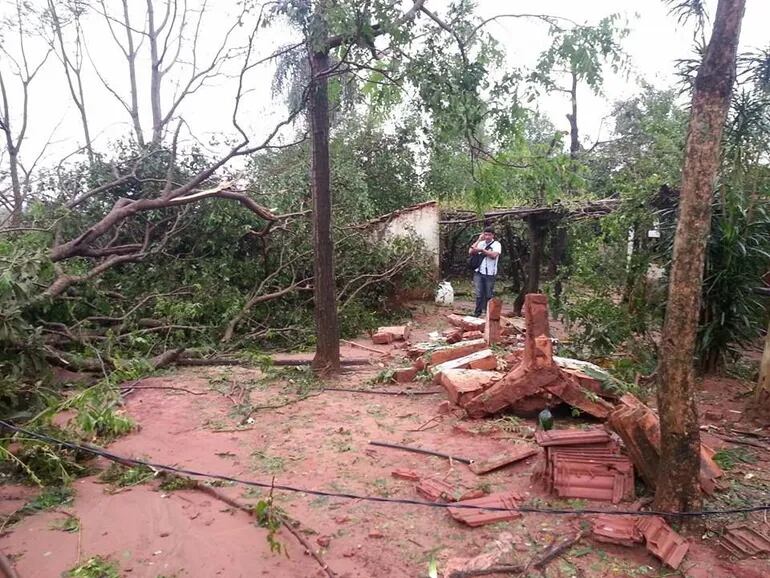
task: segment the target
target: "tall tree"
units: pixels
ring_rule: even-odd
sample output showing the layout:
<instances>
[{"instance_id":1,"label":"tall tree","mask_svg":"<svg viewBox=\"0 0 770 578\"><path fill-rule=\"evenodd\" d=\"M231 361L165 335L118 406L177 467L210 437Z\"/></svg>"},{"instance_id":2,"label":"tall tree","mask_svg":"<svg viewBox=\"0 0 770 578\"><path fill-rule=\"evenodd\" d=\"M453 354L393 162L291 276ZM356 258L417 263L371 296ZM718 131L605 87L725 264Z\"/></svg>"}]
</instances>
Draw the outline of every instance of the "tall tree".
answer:
<instances>
[{"instance_id":1,"label":"tall tree","mask_svg":"<svg viewBox=\"0 0 770 578\"><path fill-rule=\"evenodd\" d=\"M706 245L710 230L712 197L720 162L721 140L735 78L737 49L746 0L719 0L711 38L699 69L694 85L683 169L678 218L670 277L667 307L661 342L659 373L658 400L661 423L661 460L655 500L656 510L687 511L698 508L701 500L698 484L700 461L700 441L697 409L694 396L694 358Z\"/></svg>"}]
</instances>

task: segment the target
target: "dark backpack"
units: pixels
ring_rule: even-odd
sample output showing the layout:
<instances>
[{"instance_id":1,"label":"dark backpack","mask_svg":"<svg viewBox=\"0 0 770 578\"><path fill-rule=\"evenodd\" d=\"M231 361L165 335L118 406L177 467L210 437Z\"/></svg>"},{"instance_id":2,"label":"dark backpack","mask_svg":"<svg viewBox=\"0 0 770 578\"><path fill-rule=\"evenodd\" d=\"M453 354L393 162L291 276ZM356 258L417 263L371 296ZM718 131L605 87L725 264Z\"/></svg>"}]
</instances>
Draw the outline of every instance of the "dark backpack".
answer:
<instances>
[{"instance_id":1,"label":"dark backpack","mask_svg":"<svg viewBox=\"0 0 770 578\"><path fill-rule=\"evenodd\" d=\"M479 268L481 264L486 256L480 253L475 253L470 255L467 262L467 266L469 270L474 271ZM485 250L489 250L492 245L494 241L488 244L485 248Z\"/></svg>"}]
</instances>

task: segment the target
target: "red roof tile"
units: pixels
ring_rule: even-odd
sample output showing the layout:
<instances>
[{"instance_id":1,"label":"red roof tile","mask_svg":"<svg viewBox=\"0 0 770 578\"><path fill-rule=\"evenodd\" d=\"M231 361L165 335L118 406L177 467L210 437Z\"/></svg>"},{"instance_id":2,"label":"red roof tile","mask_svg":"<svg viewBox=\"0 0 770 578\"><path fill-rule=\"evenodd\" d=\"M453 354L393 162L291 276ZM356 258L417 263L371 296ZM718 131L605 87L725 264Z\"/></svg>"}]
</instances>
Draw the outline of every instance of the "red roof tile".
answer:
<instances>
[{"instance_id":1,"label":"red roof tile","mask_svg":"<svg viewBox=\"0 0 770 578\"><path fill-rule=\"evenodd\" d=\"M671 568L676 570L683 560L689 548L689 544L686 539L678 534L661 518L657 517L646 517L639 522L639 527L645 537L647 549Z\"/></svg>"},{"instance_id":2,"label":"red roof tile","mask_svg":"<svg viewBox=\"0 0 770 578\"><path fill-rule=\"evenodd\" d=\"M607 443L611 441L611 437L606 431L598 429L587 430L573 429L541 431L535 432L535 438L538 444L542 446L573 445L580 444Z\"/></svg>"},{"instance_id":3,"label":"red roof tile","mask_svg":"<svg viewBox=\"0 0 770 578\"><path fill-rule=\"evenodd\" d=\"M493 511L477 509L450 507L448 509L451 516L456 520L464 523L472 527L508 520L521 516L520 512L514 511ZM512 509L518 507L517 501L521 498L516 492L509 492L493 494L480 498L462 501L457 503L457 505L469 505L481 507L503 508Z\"/></svg>"},{"instance_id":4,"label":"red roof tile","mask_svg":"<svg viewBox=\"0 0 770 578\"><path fill-rule=\"evenodd\" d=\"M729 525L720 542L723 547L732 555L738 558L752 557L766 554L770 554L770 537L759 532L745 523Z\"/></svg>"},{"instance_id":5,"label":"red roof tile","mask_svg":"<svg viewBox=\"0 0 770 578\"><path fill-rule=\"evenodd\" d=\"M637 525L638 521L638 516L632 516L600 515L593 519L593 536L597 541L628 546L632 546L643 542L643 536Z\"/></svg>"}]
</instances>

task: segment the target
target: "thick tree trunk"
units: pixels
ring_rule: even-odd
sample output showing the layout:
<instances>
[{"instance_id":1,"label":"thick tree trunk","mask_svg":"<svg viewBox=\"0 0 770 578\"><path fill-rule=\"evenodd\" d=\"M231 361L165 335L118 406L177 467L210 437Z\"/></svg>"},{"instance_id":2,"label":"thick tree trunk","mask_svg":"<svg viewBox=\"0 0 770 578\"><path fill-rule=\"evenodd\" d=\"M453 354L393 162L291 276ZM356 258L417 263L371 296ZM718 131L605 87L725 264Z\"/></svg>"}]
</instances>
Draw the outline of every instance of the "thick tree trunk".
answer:
<instances>
[{"instance_id":1,"label":"thick tree trunk","mask_svg":"<svg viewBox=\"0 0 770 578\"><path fill-rule=\"evenodd\" d=\"M669 292L660 350L658 398L661 426L661 457L654 509L673 511L686 511L699 508L701 501L698 485L700 440L697 410L694 395L693 361L701 296L706 244L710 229L712 194L719 166L721 138L735 76L736 52L746 0L719 0L712 36L695 81L685 154L678 219L670 277Z\"/></svg>"},{"instance_id":2,"label":"thick tree trunk","mask_svg":"<svg viewBox=\"0 0 770 578\"><path fill-rule=\"evenodd\" d=\"M309 102L309 112L312 137L311 184L313 207L314 278L315 319L316 323L316 353L312 363L313 368L319 371L337 371L340 367L339 330L338 324L332 236L331 232L332 206L330 185L328 80L326 76L329 66L328 52L315 50L311 47L310 62L312 80Z\"/></svg>"},{"instance_id":3,"label":"thick tree trunk","mask_svg":"<svg viewBox=\"0 0 770 578\"><path fill-rule=\"evenodd\" d=\"M545 234L545 230L542 222L534 216L527 217L529 248L529 258L527 276L527 288L526 293L539 293L540 270L541 266Z\"/></svg>"},{"instance_id":4,"label":"thick tree trunk","mask_svg":"<svg viewBox=\"0 0 770 578\"><path fill-rule=\"evenodd\" d=\"M769 322L767 333L765 337L764 349L760 364L759 379L757 384L756 395L757 401L763 404L762 410L766 411L770 411L770 324Z\"/></svg>"}]
</instances>

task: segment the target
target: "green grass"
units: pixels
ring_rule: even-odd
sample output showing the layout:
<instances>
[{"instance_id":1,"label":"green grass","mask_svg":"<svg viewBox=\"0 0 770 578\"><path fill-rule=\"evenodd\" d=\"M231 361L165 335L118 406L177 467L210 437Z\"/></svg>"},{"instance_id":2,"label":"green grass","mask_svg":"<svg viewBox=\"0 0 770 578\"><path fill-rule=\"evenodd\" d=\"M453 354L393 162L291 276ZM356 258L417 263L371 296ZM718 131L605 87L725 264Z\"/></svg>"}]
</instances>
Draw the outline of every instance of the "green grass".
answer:
<instances>
[{"instance_id":1,"label":"green grass","mask_svg":"<svg viewBox=\"0 0 770 578\"><path fill-rule=\"evenodd\" d=\"M743 463L748 464L754 464L757 460L753 452L743 448L732 448L718 451L714 454L713 459L722 469L727 471L734 469L736 465Z\"/></svg>"}]
</instances>

